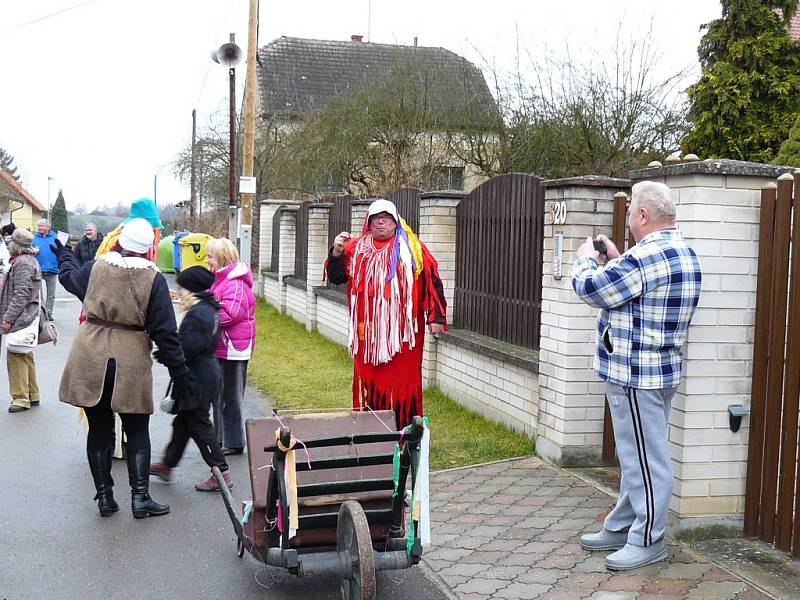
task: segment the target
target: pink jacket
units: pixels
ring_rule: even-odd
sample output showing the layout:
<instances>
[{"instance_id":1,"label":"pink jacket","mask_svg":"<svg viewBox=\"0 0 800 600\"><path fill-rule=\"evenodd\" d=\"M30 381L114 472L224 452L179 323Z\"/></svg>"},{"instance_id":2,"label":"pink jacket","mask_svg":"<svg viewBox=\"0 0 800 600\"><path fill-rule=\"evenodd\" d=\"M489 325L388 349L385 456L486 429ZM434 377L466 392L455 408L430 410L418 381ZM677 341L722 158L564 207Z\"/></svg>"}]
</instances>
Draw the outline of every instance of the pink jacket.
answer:
<instances>
[{"instance_id":1,"label":"pink jacket","mask_svg":"<svg viewBox=\"0 0 800 600\"><path fill-rule=\"evenodd\" d=\"M252 291L253 280L251 272L245 263L236 261L215 273L215 281L210 289L220 306L219 313L221 332L218 345L214 355L219 358L230 360L249 360L252 354L255 338L255 297Z\"/></svg>"}]
</instances>

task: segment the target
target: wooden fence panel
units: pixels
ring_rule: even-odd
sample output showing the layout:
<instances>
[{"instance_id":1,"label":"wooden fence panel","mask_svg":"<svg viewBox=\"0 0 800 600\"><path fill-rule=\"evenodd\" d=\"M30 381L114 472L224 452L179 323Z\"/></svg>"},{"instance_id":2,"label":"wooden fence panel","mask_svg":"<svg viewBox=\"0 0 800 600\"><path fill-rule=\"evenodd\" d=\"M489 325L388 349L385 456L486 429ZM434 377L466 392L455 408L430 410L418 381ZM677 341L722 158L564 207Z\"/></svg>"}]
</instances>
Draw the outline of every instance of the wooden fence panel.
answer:
<instances>
[{"instance_id":1,"label":"wooden fence panel","mask_svg":"<svg viewBox=\"0 0 800 600\"><path fill-rule=\"evenodd\" d=\"M540 327L544 192L540 177L523 174L508 174L491 179L474 190L461 201L457 209L457 240L454 300L454 326L529 348L538 348Z\"/></svg>"},{"instance_id":2,"label":"wooden fence panel","mask_svg":"<svg viewBox=\"0 0 800 600\"><path fill-rule=\"evenodd\" d=\"M400 188L387 197L388 200L394 203L398 210L399 215L403 218L415 233L419 232L420 197L421 191L416 188Z\"/></svg>"},{"instance_id":3,"label":"wooden fence panel","mask_svg":"<svg viewBox=\"0 0 800 600\"><path fill-rule=\"evenodd\" d=\"M280 230L281 206L275 212L273 216L272 225L271 254L270 271L274 273L278 273L279 269Z\"/></svg>"},{"instance_id":4,"label":"wooden fence panel","mask_svg":"<svg viewBox=\"0 0 800 600\"><path fill-rule=\"evenodd\" d=\"M328 248L332 247L335 237L343 231L350 232L351 228L352 208L351 204L353 200L358 198L358 196L350 195L340 195L333 198L333 205L329 214L328 233ZM342 293L346 293L347 284L333 284L328 280L327 285L328 288Z\"/></svg>"},{"instance_id":5,"label":"wooden fence panel","mask_svg":"<svg viewBox=\"0 0 800 600\"><path fill-rule=\"evenodd\" d=\"M294 278L304 281L307 279L308 230L308 220L309 208L313 201L306 201L301 204L297 211L296 224Z\"/></svg>"}]
</instances>

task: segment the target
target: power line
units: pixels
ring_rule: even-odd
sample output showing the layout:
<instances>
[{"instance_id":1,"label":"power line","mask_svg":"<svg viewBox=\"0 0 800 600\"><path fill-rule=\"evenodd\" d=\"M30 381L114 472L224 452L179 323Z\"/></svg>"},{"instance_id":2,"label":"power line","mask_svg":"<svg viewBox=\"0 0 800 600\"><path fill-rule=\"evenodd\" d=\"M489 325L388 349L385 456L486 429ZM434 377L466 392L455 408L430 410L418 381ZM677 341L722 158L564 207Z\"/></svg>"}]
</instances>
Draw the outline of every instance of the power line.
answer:
<instances>
[{"instance_id":1,"label":"power line","mask_svg":"<svg viewBox=\"0 0 800 600\"><path fill-rule=\"evenodd\" d=\"M59 15L90 4L97 0L88 0L86 1L60 10L29 21L23 23L15 26L14 25L13 29L20 29L28 26L51 18Z\"/></svg>"}]
</instances>

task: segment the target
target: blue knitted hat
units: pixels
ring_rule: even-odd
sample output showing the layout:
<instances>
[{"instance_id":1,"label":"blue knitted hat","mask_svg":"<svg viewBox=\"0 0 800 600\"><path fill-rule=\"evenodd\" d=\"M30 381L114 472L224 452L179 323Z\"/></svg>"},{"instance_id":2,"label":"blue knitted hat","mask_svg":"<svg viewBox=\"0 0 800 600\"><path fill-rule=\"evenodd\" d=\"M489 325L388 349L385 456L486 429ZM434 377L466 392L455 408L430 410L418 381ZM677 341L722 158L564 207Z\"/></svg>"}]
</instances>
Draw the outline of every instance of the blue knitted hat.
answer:
<instances>
[{"instance_id":1,"label":"blue knitted hat","mask_svg":"<svg viewBox=\"0 0 800 600\"><path fill-rule=\"evenodd\" d=\"M163 225L158 215L158 211L155 202L148 198L141 198L132 202L129 216L127 217L123 223L127 223L133 219L140 218L147 220L153 228L163 228Z\"/></svg>"}]
</instances>

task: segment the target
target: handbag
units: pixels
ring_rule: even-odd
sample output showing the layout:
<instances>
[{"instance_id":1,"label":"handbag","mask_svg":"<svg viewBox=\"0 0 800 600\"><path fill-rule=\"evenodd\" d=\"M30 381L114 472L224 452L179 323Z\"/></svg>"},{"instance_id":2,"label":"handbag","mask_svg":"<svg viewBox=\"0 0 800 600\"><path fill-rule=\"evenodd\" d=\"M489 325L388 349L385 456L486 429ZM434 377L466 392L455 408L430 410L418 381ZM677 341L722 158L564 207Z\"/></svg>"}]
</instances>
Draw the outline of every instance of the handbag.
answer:
<instances>
[{"instance_id":1,"label":"handbag","mask_svg":"<svg viewBox=\"0 0 800 600\"><path fill-rule=\"evenodd\" d=\"M31 353L38 344L39 318L38 315L31 324L17 331L6 334L5 345L8 352L20 354L26 354Z\"/></svg>"},{"instance_id":2,"label":"handbag","mask_svg":"<svg viewBox=\"0 0 800 600\"><path fill-rule=\"evenodd\" d=\"M39 314L38 337L38 343L39 345L51 342L55 345L58 339L58 331L54 322L48 316L46 308L42 300L42 291L40 287L39 294Z\"/></svg>"}]
</instances>

